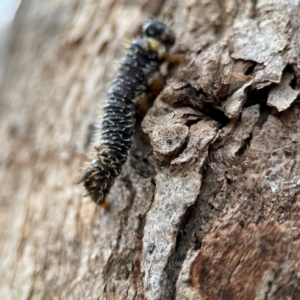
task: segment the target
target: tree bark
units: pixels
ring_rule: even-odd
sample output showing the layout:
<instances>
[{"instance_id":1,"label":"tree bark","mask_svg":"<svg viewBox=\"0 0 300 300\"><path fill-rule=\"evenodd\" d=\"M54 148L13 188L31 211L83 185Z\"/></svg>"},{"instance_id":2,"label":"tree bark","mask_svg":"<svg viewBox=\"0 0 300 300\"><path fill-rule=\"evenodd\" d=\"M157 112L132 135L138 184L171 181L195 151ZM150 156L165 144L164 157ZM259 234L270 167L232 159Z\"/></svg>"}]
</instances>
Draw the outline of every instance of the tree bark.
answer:
<instances>
[{"instance_id":1,"label":"tree bark","mask_svg":"<svg viewBox=\"0 0 300 300\"><path fill-rule=\"evenodd\" d=\"M232 0L156 1L87 0L49 1L23 0L15 19L4 59L6 61L0 96L1 180L0 299L298 299L300 291L300 220L300 108L299 103L300 71L299 1L278 0L236 1ZM123 57L123 39L132 39L138 34L141 24L151 16L172 20L177 42L172 52L186 55L186 62L168 66L167 83L142 122L137 124L132 147L126 163L109 194L110 210L102 209L85 196L83 187L74 185L88 152L97 117L97 108L105 103L105 92L115 73L114 60Z\"/></svg>"}]
</instances>

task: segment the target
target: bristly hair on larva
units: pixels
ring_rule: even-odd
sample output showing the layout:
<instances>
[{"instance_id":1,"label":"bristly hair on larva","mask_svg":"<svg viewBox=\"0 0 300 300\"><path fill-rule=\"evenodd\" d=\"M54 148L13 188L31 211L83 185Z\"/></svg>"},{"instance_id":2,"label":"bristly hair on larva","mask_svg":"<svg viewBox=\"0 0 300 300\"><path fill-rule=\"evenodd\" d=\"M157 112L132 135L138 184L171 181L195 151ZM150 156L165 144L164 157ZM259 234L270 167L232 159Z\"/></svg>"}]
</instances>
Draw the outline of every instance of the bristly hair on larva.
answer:
<instances>
[{"instance_id":1,"label":"bristly hair on larva","mask_svg":"<svg viewBox=\"0 0 300 300\"><path fill-rule=\"evenodd\" d=\"M89 154L91 161L81 177L76 183L83 183L89 196L99 205L105 206L106 201L106 197L116 177L120 174L122 167L126 160L131 144L137 113L137 106L141 99L151 95L151 91L150 84L157 75L161 65L164 61L169 50L175 44L175 36L172 30L168 26L161 22L154 20L150 20L143 24L141 37L132 41L127 53L123 58L120 66L107 94L107 100L104 106L104 112L101 129L101 134L95 134L94 141L95 145L94 147L95 151Z\"/></svg>"}]
</instances>

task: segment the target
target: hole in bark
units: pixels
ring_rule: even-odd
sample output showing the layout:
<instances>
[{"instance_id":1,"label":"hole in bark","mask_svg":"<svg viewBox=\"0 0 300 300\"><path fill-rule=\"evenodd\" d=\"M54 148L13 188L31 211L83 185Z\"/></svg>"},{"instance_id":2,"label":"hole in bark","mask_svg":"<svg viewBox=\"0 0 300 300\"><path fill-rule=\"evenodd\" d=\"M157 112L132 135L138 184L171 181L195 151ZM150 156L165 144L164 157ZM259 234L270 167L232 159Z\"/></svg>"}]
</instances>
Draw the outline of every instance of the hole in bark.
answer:
<instances>
[{"instance_id":1,"label":"hole in bark","mask_svg":"<svg viewBox=\"0 0 300 300\"><path fill-rule=\"evenodd\" d=\"M225 126L230 122L230 118L227 117L223 112L218 110L213 106L209 104L205 104L205 106L203 110L204 113L212 119L215 120L221 124L221 128Z\"/></svg>"},{"instance_id":2,"label":"hole in bark","mask_svg":"<svg viewBox=\"0 0 300 300\"><path fill-rule=\"evenodd\" d=\"M269 115L271 114L272 108L268 106L264 103L261 103L260 106L260 116L258 122L259 128L261 129L263 125L267 120Z\"/></svg>"},{"instance_id":3,"label":"hole in bark","mask_svg":"<svg viewBox=\"0 0 300 300\"><path fill-rule=\"evenodd\" d=\"M270 86L269 86L262 89L257 90L257 89L251 91L245 104L245 107L247 107L258 104L262 103L266 103L268 98L268 94L270 89Z\"/></svg>"},{"instance_id":4,"label":"hole in bark","mask_svg":"<svg viewBox=\"0 0 300 300\"><path fill-rule=\"evenodd\" d=\"M245 221L244 220L240 220L239 225L240 223L241 228L244 228L245 226Z\"/></svg>"},{"instance_id":5,"label":"hole in bark","mask_svg":"<svg viewBox=\"0 0 300 300\"><path fill-rule=\"evenodd\" d=\"M258 64L254 62L252 63L254 64L249 67L248 68L245 72L245 75L249 75L253 74L255 66Z\"/></svg>"},{"instance_id":6,"label":"hole in bark","mask_svg":"<svg viewBox=\"0 0 300 300\"><path fill-rule=\"evenodd\" d=\"M251 139L252 139L252 135L250 132L250 136L246 139L245 138L244 144L240 148L237 153L238 156L241 157L244 155L249 147Z\"/></svg>"},{"instance_id":7,"label":"hole in bark","mask_svg":"<svg viewBox=\"0 0 300 300\"><path fill-rule=\"evenodd\" d=\"M267 285L268 283L267 292L265 294L266 297L264 298L267 299L268 297L268 295L271 290L273 282L272 281L268 281Z\"/></svg>"},{"instance_id":8,"label":"hole in bark","mask_svg":"<svg viewBox=\"0 0 300 300\"><path fill-rule=\"evenodd\" d=\"M156 187L156 183L154 178L151 179L151 184L155 187Z\"/></svg>"},{"instance_id":9,"label":"hole in bark","mask_svg":"<svg viewBox=\"0 0 300 300\"><path fill-rule=\"evenodd\" d=\"M290 87L293 89L295 89L296 88L297 80L296 76L294 76L290 83Z\"/></svg>"},{"instance_id":10,"label":"hole in bark","mask_svg":"<svg viewBox=\"0 0 300 300\"><path fill-rule=\"evenodd\" d=\"M226 178L228 184L231 184L232 182L232 180L228 178Z\"/></svg>"},{"instance_id":11,"label":"hole in bark","mask_svg":"<svg viewBox=\"0 0 300 300\"><path fill-rule=\"evenodd\" d=\"M153 252L153 251L155 248L156 247L154 243L151 243L147 245L147 250L151 255Z\"/></svg>"},{"instance_id":12,"label":"hole in bark","mask_svg":"<svg viewBox=\"0 0 300 300\"><path fill-rule=\"evenodd\" d=\"M200 249L202 245L202 241L197 239L195 243L194 251L195 250L196 250Z\"/></svg>"},{"instance_id":13,"label":"hole in bark","mask_svg":"<svg viewBox=\"0 0 300 300\"><path fill-rule=\"evenodd\" d=\"M214 206L210 203L208 203L208 205L209 209L213 210L214 208Z\"/></svg>"}]
</instances>

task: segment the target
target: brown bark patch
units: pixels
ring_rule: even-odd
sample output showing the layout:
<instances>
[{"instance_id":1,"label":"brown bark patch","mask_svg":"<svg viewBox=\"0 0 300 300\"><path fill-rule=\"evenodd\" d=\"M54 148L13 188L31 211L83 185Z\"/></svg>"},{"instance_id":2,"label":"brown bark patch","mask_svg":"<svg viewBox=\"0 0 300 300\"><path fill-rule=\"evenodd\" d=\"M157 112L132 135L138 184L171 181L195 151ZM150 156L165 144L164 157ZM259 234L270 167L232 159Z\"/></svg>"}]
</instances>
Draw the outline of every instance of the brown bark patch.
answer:
<instances>
[{"instance_id":1,"label":"brown bark patch","mask_svg":"<svg viewBox=\"0 0 300 300\"><path fill-rule=\"evenodd\" d=\"M260 227L252 224L244 228L237 223L224 221L216 223L209 234L204 239L202 248L191 269L191 274L192 286L197 289L204 299L267 299L269 294L274 296L276 291L280 292L281 296L293 296L296 288L295 283L292 287L288 286L278 285L278 278L283 277L282 272L285 267L287 262L291 267L292 261L295 264L290 275L290 282L296 283L298 280L295 270L300 270L297 261L297 257L290 255L299 250L299 243L292 243L289 225L279 225L274 221L270 221ZM288 299L286 298L276 298L279 299Z\"/></svg>"}]
</instances>

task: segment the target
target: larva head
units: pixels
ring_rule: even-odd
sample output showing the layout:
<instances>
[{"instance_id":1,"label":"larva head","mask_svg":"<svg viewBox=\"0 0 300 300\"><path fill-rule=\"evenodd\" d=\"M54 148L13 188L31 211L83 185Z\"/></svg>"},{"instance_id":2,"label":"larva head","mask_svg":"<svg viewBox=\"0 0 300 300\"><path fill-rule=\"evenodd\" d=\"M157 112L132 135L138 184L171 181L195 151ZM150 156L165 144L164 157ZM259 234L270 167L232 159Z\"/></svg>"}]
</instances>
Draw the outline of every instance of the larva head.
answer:
<instances>
[{"instance_id":1,"label":"larva head","mask_svg":"<svg viewBox=\"0 0 300 300\"><path fill-rule=\"evenodd\" d=\"M168 49L175 44L175 35L171 29L169 27L162 23L157 21L152 20L145 23L144 24L142 28L142 32L145 37L148 38L157 40L158 42L162 44Z\"/></svg>"}]
</instances>

